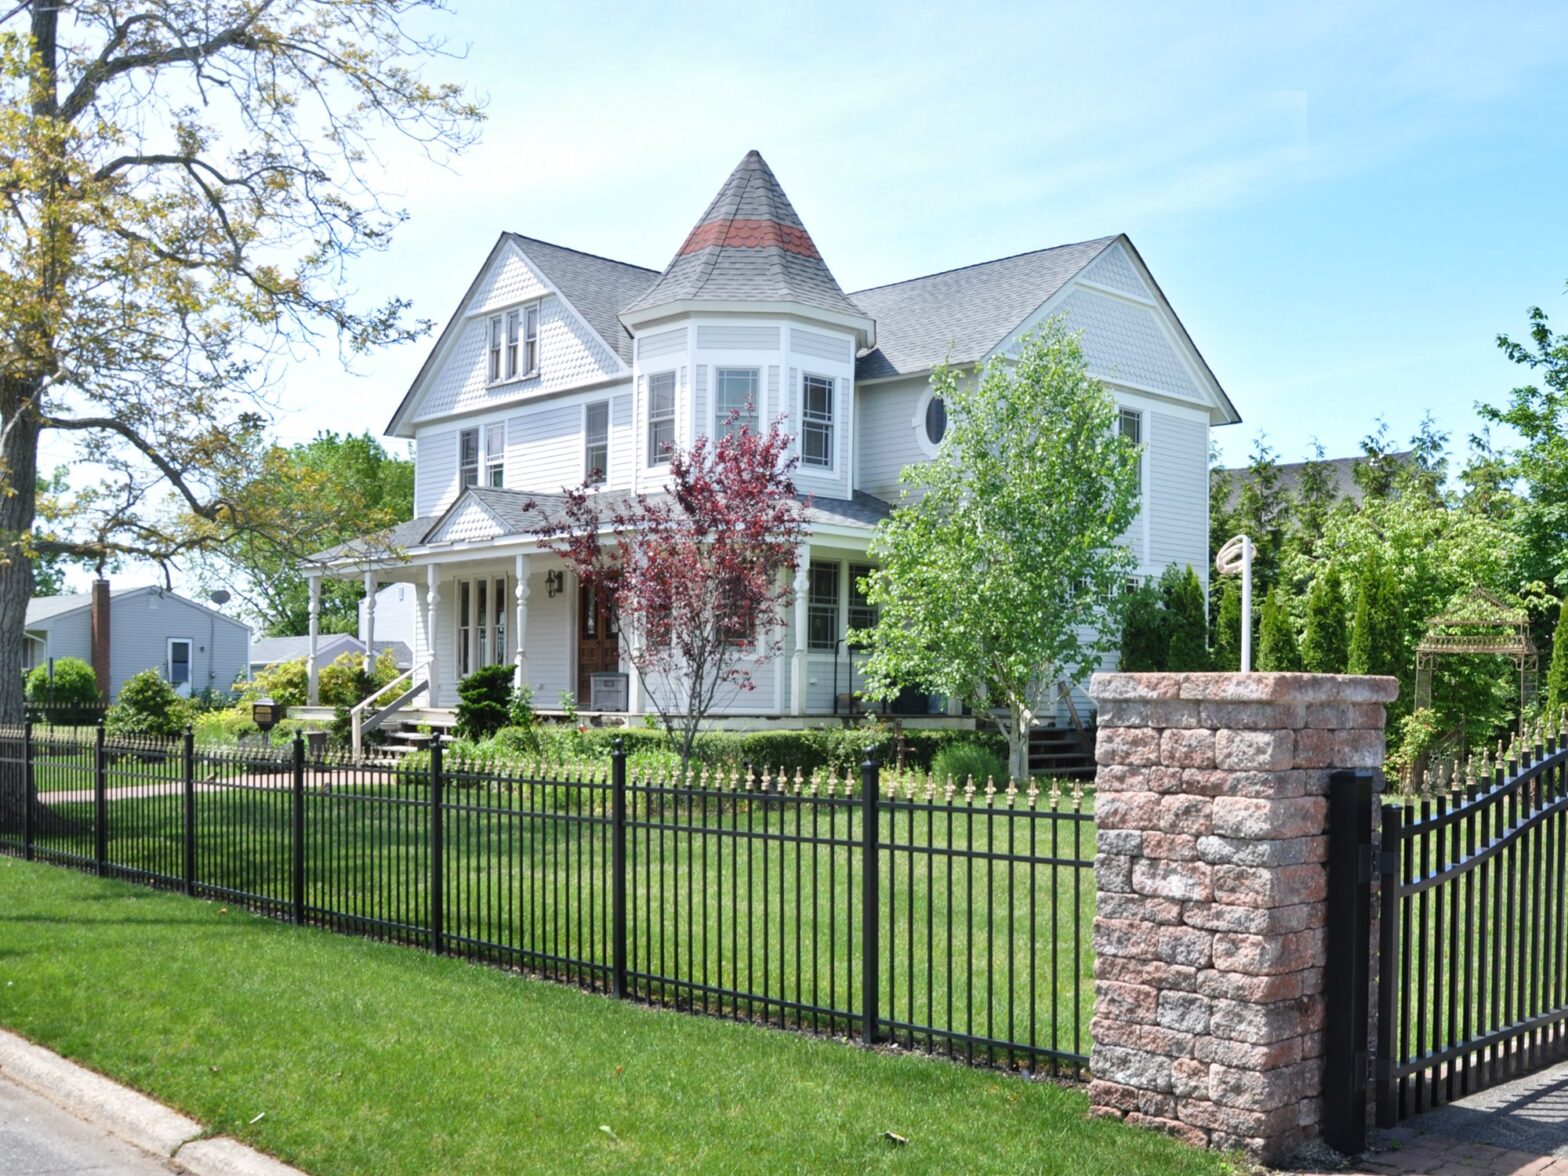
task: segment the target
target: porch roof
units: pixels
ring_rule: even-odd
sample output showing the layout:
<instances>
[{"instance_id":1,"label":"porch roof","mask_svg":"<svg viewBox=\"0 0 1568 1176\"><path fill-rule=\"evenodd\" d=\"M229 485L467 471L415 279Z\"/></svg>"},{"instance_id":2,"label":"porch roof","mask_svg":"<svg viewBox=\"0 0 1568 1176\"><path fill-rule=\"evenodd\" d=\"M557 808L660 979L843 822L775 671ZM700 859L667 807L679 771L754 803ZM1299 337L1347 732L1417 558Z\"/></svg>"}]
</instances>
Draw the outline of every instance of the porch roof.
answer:
<instances>
[{"instance_id":1,"label":"porch roof","mask_svg":"<svg viewBox=\"0 0 1568 1176\"><path fill-rule=\"evenodd\" d=\"M491 541L526 540L565 520L567 494L470 486L444 513L409 520L392 528L317 552L307 559L307 566L353 565L364 566L399 562L411 555L447 550L449 543L433 541L445 521L474 503L493 519L497 529ZM817 498L800 494L808 528L843 526L869 531L893 510L889 502L857 490L851 499ZM613 510L630 504L631 491L604 491L606 506ZM646 496L652 501L663 501L670 496L663 492Z\"/></svg>"}]
</instances>

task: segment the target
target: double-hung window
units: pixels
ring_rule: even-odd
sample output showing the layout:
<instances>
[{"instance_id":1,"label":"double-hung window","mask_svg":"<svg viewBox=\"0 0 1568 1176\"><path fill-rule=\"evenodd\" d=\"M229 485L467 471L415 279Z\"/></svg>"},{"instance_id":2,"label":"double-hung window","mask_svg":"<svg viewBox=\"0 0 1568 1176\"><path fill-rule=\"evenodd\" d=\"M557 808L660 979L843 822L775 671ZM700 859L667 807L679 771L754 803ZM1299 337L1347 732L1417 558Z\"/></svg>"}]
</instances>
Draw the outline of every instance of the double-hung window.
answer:
<instances>
[{"instance_id":1,"label":"double-hung window","mask_svg":"<svg viewBox=\"0 0 1568 1176\"><path fill-rule=\"evenodd\" d=\"M490 579L461 579L456 582L456 636L457 672L461 678L486 665L503 663L506 658L507 579L503 576Z\"/></svg>"},{"instance_id":2,"label":"double-hung window","mask_svg":"<svg viewBox=\"0 0 1568 1176\"><path fill-rule=\"evenodd\" d=\"M754 436L757 431L758 393L758 369L741 369L719 368L716 372L716 414L719 436L739 432L744 426Z\"/></svg>"},{"instance_id":3,"label":"double-hung window","mask_svg":"<svg viewBox=\"0 0 1568 1176\"><path fill-rule=\"evenodd\" d=\"M484 485L494 488L501 488L504 483L505 425L502 421L485 426L485 456Z\"/></svg>"},{"instance_id":4,"label":"double-hung window","mask_svg":"<svg viewBox=\"0 0 1568 1176\"><path fill-rule=\"evenodd\" d=\"M801 459L803 465L824 468L833 465L833 380L824 377L807 375L803 379L801 433Z\"/></svg>"},{"instance_id":5,"label":"double-hung window","mask_svg":"<svg viewBox=\"0 0 1568 1176\"><path fill-rule=\"evenodd\" d=\"M539 305L530 305L523 310L523 362L522 375L533 375L539 371Z\"/></svg>"},{"instance_id":6,"label":"double-hung window","mask_svg":"<svg viewBox=\"0 0 1568 1176\"><path fill-rule=\"evenodd\" d=\"M647 462L650 467L669 463L675 440L675 372L663 372L648 377L648 409Z\"/></svg>"},{"instance_id":7,"label":"double-hung window","mask_svg":"<svg viewBox=\"0 0 1568 1176\"><path fill-rule=\"evenodd\" d=\"M507 313L506 320L505 370L507 379L515 378L518 374L519 352L520 310L512 310Z\"/></svg>"},{"instance_id":8,"label":"double-hung window","mask_svg":"<svg viewBox=\"0 0 1568 1176\"><path fill-rule=\"evenodd\" d=\"M1121 436L1135 445L1141 445L1143 441L1142 434L1142 413L1136 410L1123 408L1119 413L1119 429ZM1141 493L1143 488L1142 459L1140 454L1138 458L1138 487Z\"/></svg>"},{"instance_id":9,"label":"double-hung window","mask_svg":"<svg viewBox=\"0 0 1568 1176\"><path fill-rule=\"evenodd\" d=\"M838 637L839 590L839 564L812 561L808 570L808 607L807 612L808 648L814 650L836 650Z\"/></svg>"},{"instance_id":10,"label":"double-hung window","mask_svg":"<svg viewBox=\"0 0 1568 1176\"><path fill-rule=\"evenodd\" d=\"M498 383L502 378L503 326L503 317L498 315L489 319L488 373L487 378L489 383Z\"/></svg>"},{"instance_id":11,"label":"double-hung window","mask_svg":"<svg viewBox=\"0 0 1568 1176\"><path fill-rule=\"evenodd\" d=\"M609 401L602 401L586 405L585 414L585 481L592 485L603 485L607 479L608 455Z\"/></svg>"},{"instance_id":12,"label":"double-hung window","mask_svg":"<svg viewBox=\"0 0 1568 1176\"><path fill-rule=\"evenodd\" d=\"M462 490L479 484L480 457L479 453L480 431L476 428L461 430L459 434L459 483Z\"/></svg>"}]
</instances>

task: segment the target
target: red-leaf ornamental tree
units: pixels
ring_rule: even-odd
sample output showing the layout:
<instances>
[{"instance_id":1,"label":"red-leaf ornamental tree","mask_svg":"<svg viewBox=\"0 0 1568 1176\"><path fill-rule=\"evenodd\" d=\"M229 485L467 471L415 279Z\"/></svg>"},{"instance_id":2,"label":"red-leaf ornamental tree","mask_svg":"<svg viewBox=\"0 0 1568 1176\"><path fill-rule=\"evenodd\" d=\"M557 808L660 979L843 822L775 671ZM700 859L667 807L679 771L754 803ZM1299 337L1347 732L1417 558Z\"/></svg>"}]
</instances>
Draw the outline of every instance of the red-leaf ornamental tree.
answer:
<instances>
[{"instance_id":1,"label":"red-leaf ornamental tree","mask_svg":"<svg viewBox=\"0 0 1568 1176\"><path fill-rule=\"evenodd\" d=\"M562 556L585 584L608 594L618 617L622 643L685 766L703 720L720 699L754 689L753 671L776 656L782 647L783 621L793 597L793 572L805 531L805 508L791 479L797 459L789 453L791 439L776 421L764 433L733 427L715 441L700 435L689 450L670 454L668 489L652 495L596 491L585 486L569 493L562 517L545 529L546 546Z\"/></svg>"}]
</instances>

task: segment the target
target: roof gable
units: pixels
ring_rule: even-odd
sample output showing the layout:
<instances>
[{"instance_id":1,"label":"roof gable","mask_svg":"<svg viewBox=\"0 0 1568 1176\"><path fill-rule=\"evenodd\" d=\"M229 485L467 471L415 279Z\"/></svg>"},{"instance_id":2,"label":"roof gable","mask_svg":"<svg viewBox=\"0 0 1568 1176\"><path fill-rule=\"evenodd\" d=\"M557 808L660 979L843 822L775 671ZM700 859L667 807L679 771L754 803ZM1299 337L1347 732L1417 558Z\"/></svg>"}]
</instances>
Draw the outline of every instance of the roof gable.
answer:
<instances>
[{"instance_id":1,"label":"roof gable","mask_svg":"<svg viewBox=\"0 0 1568 1176\"><path fill-rule=\"evenodd\" d=\"M981 263L852 293L853 300L878 321L877 347L862 354L857 363L857 380L870 380L925 372L944 363L977 363L1004 342L1014 330L1118 238L1106 237Z\"/></svg>"},{"instance_id":2,"label":"roof gable","mask_svg":"<svg viewBox=\"0 0 1568 1176\"><path fill-rule=\"evenodd\" d=\"M491 539L507 532L503 522L471 490L458 499L424 539L425 544L443 544Z\"/></svg>"},{"instance_id":3,"label":"roof gable","mask_svg":"<svg viewBox=\"0 0 1568 1176\"><path fill-rule=\"evenodd\" d=\"M566 333L560 337L584 353L573 366L587 369L579 375L615 376L629 372L632 359L631 337L616 315L620 308L655 281L656 271L510 233L501 233L401 401L385 431L390 435L413 436L412 424L440 385L454 382L445 378L452 363L464 367L440 404L439 411L462 411L483 405L459 403L476 394L488 398L490 391L462 378L470 369L480 373L485 342L481 317L486 310L537 298L547 299L541 328L542 366L548 375L560 370L551 353L560 347L547 336L558 317ZM548 312L555 301L561 306L559 316ZM528 390L528 384L521 381L515 387Z\"/></svg>"}]
</instances>

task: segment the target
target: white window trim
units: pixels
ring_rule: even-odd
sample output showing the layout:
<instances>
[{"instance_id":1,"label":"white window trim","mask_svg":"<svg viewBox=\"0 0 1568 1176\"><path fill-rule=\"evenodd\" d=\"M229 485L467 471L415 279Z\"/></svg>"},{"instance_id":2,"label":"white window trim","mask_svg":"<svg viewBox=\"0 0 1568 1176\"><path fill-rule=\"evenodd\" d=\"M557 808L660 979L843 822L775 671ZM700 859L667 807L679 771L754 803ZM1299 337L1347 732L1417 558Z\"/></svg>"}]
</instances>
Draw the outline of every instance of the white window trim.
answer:
<instances>
[{"instance_id":1,"label":"white window trim","mask_svg":"<svg viewBox=\"0 0 1568 1176\"><path fill-rule=\"evenodd\" d=\"M186 645L186 665L188 676L183 685L193 690L195 677L194 658L195 647L193 639L186 637L169 637L166 641L165 680L177 687L181 683L175 683L173 676L173 650L176 645Z\"/></svg>"},{"instance_id":2,"label":"white window trim","mask_svg":"<svg viewBox=\"0 0 1568 1176\"><path fill-rule=\"evenodd\" d=\"M505 488L506 479L507 435L507 426L505 420L487 423L480 428L479 480L476 485L485 488ZM501 440L498 458L492 460L489 445L490 438L498 430ZM500 471L501 478L499 486L491 481L491 474L497 467Z\"/></svg>"},{"instance_id":3,"label":"white window trim","mask_svg":"<svg viewBox=\"0 0 1568 1176\"><path fill-rule=\"evenodd\" d=\"M497 387L539 377L542 365L542 349L540 345L539 332L542 325L542 297L484 312L480 317L484 325L483 367L486 387ZM507 374L508 350L508 317L514 314L518 317L518 361L520 370L512 374ZM535 313L535 344L534 363L530 369L521 370L527 347L526 324L529 310ZM497 378L490 378L491 341L497 324L499 324L500 351Z\"/></svg>"},{"instance_id":4,"label":"white window trim","mask_svg":"<svg viewBox=\"0 0 1568 1176\"><path fill-rule=\"evenodd\" d=\"M672 444L679 448L680 390L679 370L675 367L643 373L642 408L642 434L637 446L644 452L644 469L649 472L668 472L671 458L667 455L662 457L654 452L651 442L653 420L652 413L653 381L658 377L669 376L672 383L672 409L669 419L672 426Z\"/></svg>"},{"instance_id":5,"label":"white window trim","mask_svg":"<svg viewBox=\"0 0 1568 1176\"><path fill-rule=\"evenodd\" d=\"M470 618L467 646L469 673L479 668L479 626L477 622L477 584L487 584L487 597L494 593L497 584L503 585L500 598L490 602L490 614L486 630L486 644L489 660L482 664L509 664L516 640L512 618L515 582L513 576L493 574L454 578L452 583L453 680L460 682L464 676L460 670L463 641L461 598L465 586L469 592ZM497 629L501 630L502 648L498 654L490 648Z\"/></svg>"},{"instance_id":6,"label":"white window trim","mask_svg":"<svg viewBox=\"0 0 1568 1176\"><path fill-rule=\"evenodd\" d=\"M719 372L724 371L749 371L755 376L755 397L753 403L753 413L755 420L754 435L760 434L764 428L766 388L766 366L753 363L710 364L709 398L709 436L715 445L723 434L723 421L719 409Z\"/></svg>"},{"instance_id":7,"label":"white window trim","mask_svg":"<svg viewBox=\"0 0 1568 1176\"><path fill-rule=\"evenodd\" d=\"M1117 403L1117 417L1116 428L1118 437L1126 436L1122 430L1124 416L1136 417L1138 423L1139 467L1139 480L1138 489L1141 509L1143 500L1146 495L1148 487L1150 447L1148 435L1149 414L1142 408L1135 405Z\"/></svg>"},{"instance_id":8,"label":"white window trim","mask_svg":"<svg viewBox=\"0 0 1568 1176\"><path fill-rule=\"evenodd\" d=\"M917 445L928 458L937 457L941 444L933 444L928 438L925 425L925 418L928 405L937 397L936 391L928 386L917 400L916 409L911 423L916 436Z\"/></svg>"},{"instance_id":9,"label":"white window trim","mask_svg":"<svg viewBox=\"0 0 1568 1176\"><path fill-rule=\"evenodd\" d=\"M843 427L840 390L841 382L839 378L813 371L800 372L800 381L796 396L798 419L794 422L799 440L800 461L797 473L809 476L828 477L837 477L839 470L840 431ZM826 380L829 387L829 461L825 466L806 461L804 442L806 419L806 383L808 379Z\"/></svg>"},{"instance_id":10,"label":"white window trim","mask_svg":"<svg viewBox=\"0 0 1568 1176\"><path fill-rule=\"evenodd\" d=\"M586 400L581 404L580 433L582 440L583 474L585 483L589 472L587 453L589 444L588 435L588 419L589 409L602 404L605 408L605 458L602 480L593 487L599 489L606 489L613 484L613 463L614 401L613 396Z\"/></svg>"},{"instance_id":11,"label":"white window trim","mask_svg":"<svg viewBox=\"0 0 1568 1176\"><path fill-rule=\"evenodd\" d=\"M455 435L456 455L457 491L460 497L467 489L481 487L484 470L484 453L483 448L485 427L482 423L458 428ZM475 434L475 480L471 484L464 482L463 440L467 433Z\"/></svg>"}]
</instances>

